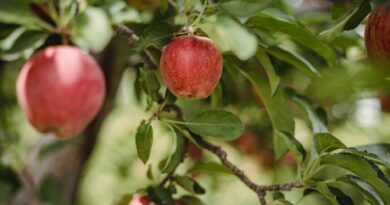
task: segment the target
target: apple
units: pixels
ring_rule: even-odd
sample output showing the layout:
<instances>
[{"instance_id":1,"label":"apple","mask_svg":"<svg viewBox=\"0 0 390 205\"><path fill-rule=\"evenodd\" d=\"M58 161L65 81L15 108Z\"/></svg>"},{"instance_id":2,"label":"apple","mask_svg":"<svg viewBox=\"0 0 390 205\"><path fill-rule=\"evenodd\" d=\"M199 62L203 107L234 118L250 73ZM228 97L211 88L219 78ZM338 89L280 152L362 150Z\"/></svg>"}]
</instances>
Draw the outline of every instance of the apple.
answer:
<instances>
[{"instance_id":1,"label":"apple","mask_svg":"<svg viewBox=\"0 0 390 205\"><path fill-rule=\"evenodd\" d=\"M160 0L128 0L128 3L138 10L141 11L149 10L153 10L159 7L160 5Z\"/></svg>"},{"instance_id":2,"label":"apple","mask_svg":"<svg viewBox=\"0 0 390 205\"><path fill-rule=\"evenodd\" d=\"M211 39L194 35L186 35L184 36L177 37L167 44L163 50L160 62L160 70L162 78L170 91L177 97L187 99L203 99L210 96L222 75L223 63L222 53L216 47Z\"/></svg>"},{"instance_id":3,"label":"apple","mask_svg":"<svg viewBox=\"0 0 390 205\"><path fill-rule=\"evenodd\" d=\"M60 138L66 138L78 135L89 123L97 113L102 105L105 95L105 82L103 74L100 67L92 57L73 46L52 46L40 51L28 60L24 65L17 79L17 97L22 109L32 126L42 133L54 133Z\"/></svg>"},{"instance_id":4,"label":"apple","mask_svg":"<svg viewBox=\"0 0 390 205\"><path fill-rule=\"evenodd\" d=\"M282 164L289 166L293 166L297 163L296 162L295 158L292 152L288 152L281 160Z\"/></svg>"},{"instance_id":5,"label":"apple","mask_svg":"<svg viewBox=\"0 0 390 205\"><path fill-rule=\"evenodd\" d=\"M257 152L260 148L259 143L257 137L257 135L248 129L246 129L242 135L236 140L233 142L235 146L236 147L241 151L247 154L253 154Z\"/></svg>"},{"instance_id":6,"label":"apple","mask_svg":"<svg viewBox=\"0 0 390 205\"><path fill-rule=\"evenodd\" d=\"M380 5L375 9L372 12L369 17L365 30L365 43L368 57L372 60L377 63L386 65L390 65L390 23L389 25L390 19L390 3L387 3Z\"/></svg>"},{"instance_id":7,"label":"apple","mask_svg":"<svg viewBox=\"0 0 390 205\"><path fill-rule=\"evenodd\" d=\"M153 205L155 204L151 201L150 201L148 197L144 195L134 195L132 199L129 204L130 205Z\"/></svg>"}]
</instances>

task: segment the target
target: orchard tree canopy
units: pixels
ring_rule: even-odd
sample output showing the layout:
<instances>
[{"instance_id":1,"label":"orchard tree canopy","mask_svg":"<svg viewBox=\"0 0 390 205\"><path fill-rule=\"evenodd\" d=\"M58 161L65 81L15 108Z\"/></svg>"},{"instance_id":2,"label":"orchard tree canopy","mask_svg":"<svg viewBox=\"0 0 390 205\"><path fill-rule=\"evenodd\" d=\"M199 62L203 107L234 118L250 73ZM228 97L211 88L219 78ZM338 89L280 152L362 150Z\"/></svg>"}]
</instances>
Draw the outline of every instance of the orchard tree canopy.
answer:
<instances>
[{"instance_id":1,"label":"orchard tree canopy","mask_svg":"<svg viewBox=\"0 0 390 205\"><path fill-rule=\"evenodd\" d=\"M209 205L259 204L264 205L390 205L390 3L385 0L26 0L0 0L0 205Z\"/></svg>"}]
</instances>

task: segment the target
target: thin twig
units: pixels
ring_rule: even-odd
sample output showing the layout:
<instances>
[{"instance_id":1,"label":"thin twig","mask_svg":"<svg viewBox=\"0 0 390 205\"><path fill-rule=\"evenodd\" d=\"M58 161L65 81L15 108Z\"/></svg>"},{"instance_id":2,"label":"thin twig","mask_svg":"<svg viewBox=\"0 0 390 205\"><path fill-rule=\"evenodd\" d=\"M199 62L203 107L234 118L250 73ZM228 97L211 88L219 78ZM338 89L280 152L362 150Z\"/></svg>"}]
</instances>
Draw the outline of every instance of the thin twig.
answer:
<instances>
[{"instance_id":1,"label":"thin twig","mask_svg":"<svg viewBox=\"0 0 390 205\"><path fill-rule=\"evenodd\" d=\"M134 31L127 27L127 26L119 24L120 25L114 25L113 27L116 32L120 35L126 37L129 43L129 44L133 44L139 41L139 37L134 33ZM158 65L157 63L151 55L149 51L146 49L145 49L140 52L140 55L146 66L147 67L153 69L157 69Z\"/></svg>"}]
</instances>

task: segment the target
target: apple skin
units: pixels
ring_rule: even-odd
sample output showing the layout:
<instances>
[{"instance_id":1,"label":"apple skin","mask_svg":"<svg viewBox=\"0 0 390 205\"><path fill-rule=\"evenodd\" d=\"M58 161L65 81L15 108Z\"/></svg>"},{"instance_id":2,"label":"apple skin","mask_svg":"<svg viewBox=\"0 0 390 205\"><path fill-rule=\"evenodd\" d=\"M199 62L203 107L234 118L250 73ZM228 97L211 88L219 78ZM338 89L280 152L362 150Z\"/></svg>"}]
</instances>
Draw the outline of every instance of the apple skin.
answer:
<instances>
[{"instance_id":1,"label":"apple skin","mask_svg":"<svg viewBox=\"0 0 390 205\"><path fill-rule=\"evenodd\" d=\"M390 23L389 25L390 19L390 3L386 3L381 5L380 5L375 9L372 12L369 17L365 30L365 43L368 57L374 62L379 64L390 65Z\"/></svg>"},{"instance_id":2,"label":"apple skin","mask_svg":"<svg viewBox=\"0 0 390 205\"><path fill-rule=\"evenodd\" d=\"M96 115L103 103L105 95L105 82L103 74L97 62L90 56L84 53L78 48L71 46L52 46L40 51L28 60L24 65L17 79L17 93L18 101L32 126L42 133L54 133L60 138L67 138L78 135L89 123Z\"/></svg>"},{"instance_id":3,"label":"apple skin","mask_svg":"<svg viewBox=\"0 0 390 205\"><path fill-rule=\"evenodd\" d=\"M134 195L132 199L129 204L130 205L153 205L155 204L151 201L150 201L148 197L144 195Z\"/></svg>"},{"instance_id":4,"label":"apple skin","mask_svg":"<svg viewBox=\"0 0 390 205\"><path fill-rule=\"evenodd\" d=\"M160 5L160 0L127 0L129 4L133 6L135 8L140 11L151 10L153 10L159 7Z\"/></svg>"},{"instance_id":5,"label":"apple skin","mask_svg":"<svg viewBox=\"0 0 390 205\"><path fill-rule=\"evenodd\" d=\"M223 59L221 54L210 38L191 35L175 37L163 50L160 62L160 70L162 78L169 89L174 95L180 98L191 99L203 99L210 96L222 75L223 63Z\"/></svg>"}]
</instances>

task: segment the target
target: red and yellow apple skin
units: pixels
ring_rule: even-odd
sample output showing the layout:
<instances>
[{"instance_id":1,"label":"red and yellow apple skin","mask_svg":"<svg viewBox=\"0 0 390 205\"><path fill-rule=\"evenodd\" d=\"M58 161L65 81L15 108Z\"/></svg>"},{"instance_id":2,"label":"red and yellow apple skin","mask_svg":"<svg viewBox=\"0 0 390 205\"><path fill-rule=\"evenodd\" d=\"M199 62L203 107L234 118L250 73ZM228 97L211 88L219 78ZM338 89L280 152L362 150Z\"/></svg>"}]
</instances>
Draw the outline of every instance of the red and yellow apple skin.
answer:
<instances>
[{"instance_id":1,"label":"red and yellow apple skin","mask_svg":"<svg viewBox=\"0 0 390 205\"><path fill-rule=\"evenodd\" d=\"M191 99L203 99L210 96L222 75L223 63L223 59L221 53L214 44L212 40L206 37L202 37L193 35L175 37L163 50L160 62L160 70L162 78L169 89L174 95L180 98Z\"/></svg>"},{"instance_id":2,"label":"red and yellow apple skin","mask_svg":"<svg viewBox=\"0 0 390 205\"><path fill-rule=\"evenodd\" d=\"M42 133L54 133L60 138L67 138L79 135L82 131L96 115L102 105L105 95L105 82L103 74L98 64L92 57L73 46L52 46L40 51L28 60L24 65L17 79L17 93L18 101L32 126Z\"/></svg>"},{"instance_id":3,"label":"red and yellow apple skin","mask_svg":"<svg viewBox=\"0 0 390 205\"><path fill-rule=\"evenodd\" d=\"M365 43L368 57L375 63L387 65L387 67L390 67L390 3L386 3L378 6L375 10L373 10L369 17L365 30Z\"/></svg>"}]
</instances>

